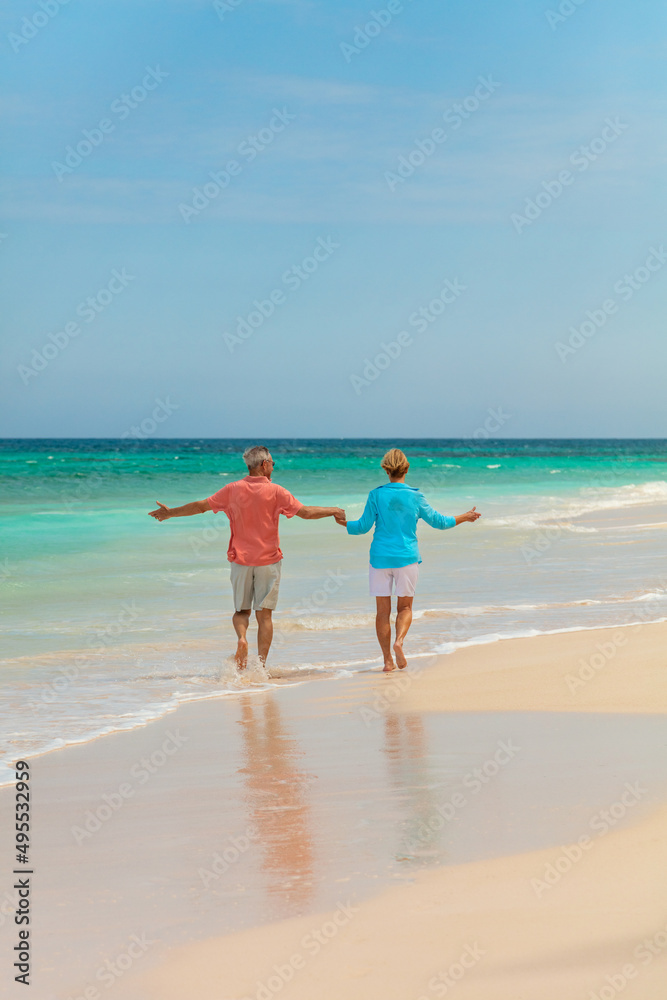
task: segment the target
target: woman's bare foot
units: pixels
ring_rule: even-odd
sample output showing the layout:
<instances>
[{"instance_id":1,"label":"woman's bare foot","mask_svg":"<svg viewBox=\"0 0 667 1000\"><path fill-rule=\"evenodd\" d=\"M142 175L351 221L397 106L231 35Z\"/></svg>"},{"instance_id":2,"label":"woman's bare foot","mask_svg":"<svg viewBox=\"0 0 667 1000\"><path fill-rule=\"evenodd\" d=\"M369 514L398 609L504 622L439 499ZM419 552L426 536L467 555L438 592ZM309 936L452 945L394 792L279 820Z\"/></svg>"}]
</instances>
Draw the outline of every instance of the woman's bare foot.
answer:
<instances>
[{"instance_id":1,"label":"woman's bare foot","mask_svg":"<svg viewBox=\"0 0 667 1000\"><path fill-rule=\"evenodd\" d=\"M384 662L383 672L390 672L396 669L393 661L390 656L390 658Z\"/></svg>"},{"instance_id":2,"label":"woman's bare foot","mask_svg":"<svg viewBox=\"0 0 667 1000\"><path fill-rule=\"evenodd\" d=\"M407 665L407 660L403 651L402 644L402 640L397 640L393 646L394 654L396 659L396 663L399 669L404 669Z\"/></svg>"},{"instance_id":3,"label":"woman's bare foot","mask_svg":"<svg viewBox=\"0 0 667 1000\"><path fill-rule=\"evenodd\" d=\"M248 647L248 641L244 638L238 638L237 649L234 658L238 669L241 670L245 669L247 665Z\"/></svg>"}]
</instances>

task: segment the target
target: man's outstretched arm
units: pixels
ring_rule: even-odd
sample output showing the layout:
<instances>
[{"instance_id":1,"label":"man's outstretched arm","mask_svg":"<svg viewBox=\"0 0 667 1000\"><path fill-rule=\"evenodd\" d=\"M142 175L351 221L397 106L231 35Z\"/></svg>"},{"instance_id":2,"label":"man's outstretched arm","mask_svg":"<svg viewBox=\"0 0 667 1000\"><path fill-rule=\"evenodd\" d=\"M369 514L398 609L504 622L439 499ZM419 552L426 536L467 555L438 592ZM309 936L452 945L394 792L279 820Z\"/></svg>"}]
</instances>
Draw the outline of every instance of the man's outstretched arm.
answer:
<instances>
[{"instance_id":1,"label":"man's outstretched arm","mask_svg":"<svg viewBox=\"0 0 667 1000\"><path fill-rule=\"evenodd\" d=\"M174 517L190 516L211 510L208 499L197 501L174 508L169 508L157 500L158 506L156 510L149 512L149 516L153 516L156 520L161 521Z\"/></svg>"},{"instance_id":2,"label":"man's outstretched arm","mask_svg":"<svg viewBox=\"0 0 667 1000\"><path fill-rule=\"evenodd\" d=\"M345 521L345 512L342 508L333 507L303 506L296 512L296 516L305 519L318 519L331 516L335 517L337 521Z\"/></svg>"}]
</instances>

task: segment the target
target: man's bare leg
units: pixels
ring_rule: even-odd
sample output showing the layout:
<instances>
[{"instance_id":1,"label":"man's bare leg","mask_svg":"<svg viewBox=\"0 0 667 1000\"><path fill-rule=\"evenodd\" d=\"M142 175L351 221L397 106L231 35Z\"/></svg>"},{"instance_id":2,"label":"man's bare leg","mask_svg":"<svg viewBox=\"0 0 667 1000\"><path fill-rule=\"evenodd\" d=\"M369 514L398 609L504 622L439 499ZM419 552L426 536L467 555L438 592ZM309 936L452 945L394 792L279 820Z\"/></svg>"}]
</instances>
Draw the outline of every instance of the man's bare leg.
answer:
<instances>
[{"instance_id":1,"label":"man's bare leg","mask_svg":"<svg viewBox=\"0 0 667 1000\"><path fill-rule=\"evenodd\" d=\"M396 629L396 638L393 649L399 669L404 669L407 665L407 661L403 651L403 642L406 636L412 621L412 611L413 597L397 597L397 604Z\"/></svg>"},{"instance_id":2,"label":"man's bare leg","mask_svg":"<svg viewBox=\"0 0 667 1000\"><path fill-rule=\"evenodd\" d=\"M376 633L382 652L384 660L384 666L383 671L388 672L394 670L395 666L391 652L391 625L390 621L391 607L391 597L376 597Z\"/></svg>"},{"instance_id":3,"label":"man's bare leg","mask_svg":"<svg viewBox=\"0 0 667 1000\"><path fill-rule=\"evenodd\" d=\"M248 644L246 636L250 618L251 611L250 609L235 612L232 619L234 628L238 639L237 648L235 655L235 659L238 669L245 669L247 664Z\"/></svg>"},{"instance_id":4,"label":"man's bare leg","mask_svg":"<svg viewBox=\"0 0 667 1000\"><path fill-rule=\"evenodd\" d=\"M272 609L256 609L256 615L258 626L258 656L265 667L273 636Z\"/></svg>"}]
</instances>

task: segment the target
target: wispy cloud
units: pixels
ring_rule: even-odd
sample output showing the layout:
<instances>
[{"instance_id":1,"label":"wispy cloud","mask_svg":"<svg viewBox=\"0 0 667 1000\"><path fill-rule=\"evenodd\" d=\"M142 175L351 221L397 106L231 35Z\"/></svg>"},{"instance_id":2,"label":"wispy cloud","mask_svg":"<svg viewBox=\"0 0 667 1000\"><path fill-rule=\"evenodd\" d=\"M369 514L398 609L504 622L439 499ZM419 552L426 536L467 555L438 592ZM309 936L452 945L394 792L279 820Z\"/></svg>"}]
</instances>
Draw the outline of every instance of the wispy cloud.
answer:
<instances>
[{"instance_id":1,"label":"wispy cloud","mask_svg":"<svg viewBox=\"0 0 667 1000\"><path fill-rule=\"evenodd\" d=\"M238 78L239 83L247 88L247 92L262 95L270 94L277 98L297 100L305 105L366 105L378 100L382 96L383 88L373 85L350 83L333 79L321 79L290 75L254 75L246 74Z\"/></svg>"},{"instance_id":2,"label":"wispy cloud","mask_svg":"<svg viewBox=\"0 0 667 1000\"><path fill-rule=\"evenodd\" d=\"M564 215L586 193L584 210L592 218L605 211L605 203L637 188L638 181L659 184L667 164L667 139L660 138L666 100L646 93L573 101L564 98L511 90L503 83L488 102L448 135L447 141L392 193L386 185L385 172L395 170L399 158L443 122L443 116L467 91L447 92L291 74L245 72L216 72L206 80L238 96L231 121L222 101L198 103L161 93L146 112L128 120L70 176L57 185L49 166L76 137L70 128L55 140L52 109L8 93L0 102L0 115L10 126L5 145L9 175L30 147L33 164L47 176L39 180L5 178L0 188L0 213L8 219L85 222L181 223L177 205L237 153L240 142L265 127L275 106L286 106L297 117L207 211L206 220L299 221L340 220L429 223L502 221L544 180L566 167L573 149L595 139L608 116L619 115L630 126L611 150L594 163L562 206Z\"/></svg>"}]
</instances>

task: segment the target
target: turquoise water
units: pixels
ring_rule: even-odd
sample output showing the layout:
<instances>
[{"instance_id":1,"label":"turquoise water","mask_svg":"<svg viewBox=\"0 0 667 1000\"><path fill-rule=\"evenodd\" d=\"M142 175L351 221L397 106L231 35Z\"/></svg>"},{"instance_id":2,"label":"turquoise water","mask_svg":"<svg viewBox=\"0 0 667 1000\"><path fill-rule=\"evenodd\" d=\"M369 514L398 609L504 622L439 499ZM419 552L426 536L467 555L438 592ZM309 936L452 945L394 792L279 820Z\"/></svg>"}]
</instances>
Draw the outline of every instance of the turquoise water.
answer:
<instances>
[{"instance_id":1,"label":"turquoise water","mask_svg":"<svg viewBox=\"0 0 667 1000\"><path fill-rule=\"evenodd\" d=\"M0 576L3 597L2 760L139 724L161 715L184 700L351 671L379 666L366 576L370 536L351 538L331 521L282 520L281 536L285 559L269 678L256 666L239 680L228 659L233 649L225 516L208 514L159 524L146 515L159 500L173 506L206 496L244 472L241 456L246 441L54 441L0 442L3 534ZM492 637L663 619L667 611L667 589L663 577L667 520L667 441L291 441L268 441L276 460L275 478L305 503L341 505L358 517L368 491L385 480L378 463L387 447L399 444L411 459L410 484L420 486L437 509L457 515L476 503L483 519L445 532L419 527L423 564L408 655L421 656Z\"/></svg>"}]
</instances>

